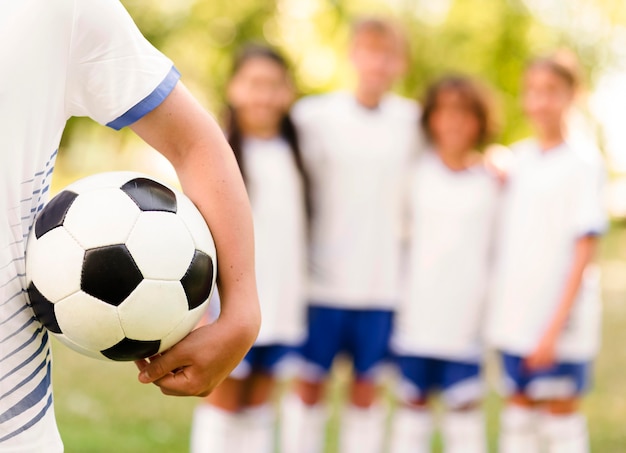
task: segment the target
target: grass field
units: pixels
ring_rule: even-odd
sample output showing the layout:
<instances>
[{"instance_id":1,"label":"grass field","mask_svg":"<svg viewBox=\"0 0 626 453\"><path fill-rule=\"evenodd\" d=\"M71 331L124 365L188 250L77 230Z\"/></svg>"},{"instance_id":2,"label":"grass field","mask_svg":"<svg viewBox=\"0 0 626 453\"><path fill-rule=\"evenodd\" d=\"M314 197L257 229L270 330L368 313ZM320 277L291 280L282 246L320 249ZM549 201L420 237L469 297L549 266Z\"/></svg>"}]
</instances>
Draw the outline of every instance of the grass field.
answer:
<instances>
[{"instance_id":1,"label":"grass field","mask_svg":"<svg viewBox=\"0 0 626 453\"><path fill-rule=\"evenodd\" d=\"M182 453L188 451L188 436L192 410L198 400L190 398L175 398L162 396L156 387L139 384L136 378L137 372L132 364L107 363L85 358L55 343L54 348L54 381L57 418L68 453ZM626 400L624 394L626 380L626 229L616 226L604 241L600 255L604 285L604 331L603 349L596 363L594 388L585 403L585 411L589 418L593 452L618 453L626 451L626 431L623 424L626 419ZM494 446L500 400L492 393L485 403L490 441ZM336 407L341 399L344 376L340 372L330 397ZM336 451L337 423L335 416L329 427L328 453ZM487 373L491 380L498 372L490 366Z\"/></svg>"}]
</instances>

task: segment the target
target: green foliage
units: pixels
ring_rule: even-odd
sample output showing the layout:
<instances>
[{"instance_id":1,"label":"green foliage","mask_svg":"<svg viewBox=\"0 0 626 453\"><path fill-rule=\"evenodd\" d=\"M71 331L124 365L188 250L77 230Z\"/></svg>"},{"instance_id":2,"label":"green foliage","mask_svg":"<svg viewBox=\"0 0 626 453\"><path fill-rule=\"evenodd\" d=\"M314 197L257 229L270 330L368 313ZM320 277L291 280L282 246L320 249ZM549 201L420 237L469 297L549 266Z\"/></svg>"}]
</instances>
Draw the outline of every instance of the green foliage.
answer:
<instances>
[{"instance_id":1,"label":"green foliage","mask_svg":"<svg viewBox=\"0 0 626 453\"><path fill-rule=\"evenodd\" d=\"M611 62L611 48L608 43L615 24L626 23L626 12L622 0L575 0L563 3L545 1L561 8L564 16L558 24L546 23L546 18L527 5L542 3L535 0L376 0L270 0L261 2L254 0L157 0L150 2L138 0L122 0L146 37L172 59L183 75L183 80L206 107L219 115L223 106L225 85L230 72L233 53L244 44L252 41L268 42L283 51L293 62L295 80L302 94L316 93L351 85L352 75L346 53L350 24L360 14L383 14L394 17L404 26L410 41L411 65L407 75L397 88L400 93L418 98L428 83L445 72L467 73L483 79L494 88L504 121L500 142L509 143L526 135L529 130L519 108L520 77L525 63L533 54L564 46L571 47L579 54L591 81ZM84 121L71 121L63 142L64 148L71 146L77 136L91 128ZM597 15L595 29L576 14L583 6ZM440 11L433 16L431 9L438 4ZM590 28L579 34L574 26ZM99 137L106 140L113 136L104 134Z\"/></svg>"}]
</instances>

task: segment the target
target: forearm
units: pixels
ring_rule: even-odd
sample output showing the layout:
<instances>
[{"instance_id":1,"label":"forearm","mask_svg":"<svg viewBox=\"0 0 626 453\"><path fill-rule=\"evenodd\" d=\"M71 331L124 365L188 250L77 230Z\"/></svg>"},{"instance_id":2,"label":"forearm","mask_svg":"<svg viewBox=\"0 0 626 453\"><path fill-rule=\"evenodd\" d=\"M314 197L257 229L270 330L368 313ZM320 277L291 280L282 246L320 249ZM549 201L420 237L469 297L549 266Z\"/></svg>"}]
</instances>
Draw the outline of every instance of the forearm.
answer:
<instances>
[{"instance_id":1,"label":"forearm","mask_svg":"<svg viewBox=\"0 0 626 453\"><path fill-rule=\"evenodd\" d=\"M218 258L218 273L223 317L233 317L239 323L256 325L257 329L249 328L256 335L260 321L254 267L254 248L251 212L244 184L233 154L216 122L195 100L180 83L157 109L133 125L133 130L167 158L175 168L184 192L196 205L210 227L216 246Z\"/></svg>"},{"instance_id":2,"label":"forearm","mask_svg":"<svg viewBox=\"0 0 626 453\"><path fill-rule=\"evenodd\" d=\"M585 270L587 266L592 260L598 238L591 236L587 236L578 240L575 247L574 255L568 276L565 283L557 309L549 325L548 330L554 337L558 337L563 330L569 318L572 308L576 301L582 282Z\"/></svg>"}]
</instances>

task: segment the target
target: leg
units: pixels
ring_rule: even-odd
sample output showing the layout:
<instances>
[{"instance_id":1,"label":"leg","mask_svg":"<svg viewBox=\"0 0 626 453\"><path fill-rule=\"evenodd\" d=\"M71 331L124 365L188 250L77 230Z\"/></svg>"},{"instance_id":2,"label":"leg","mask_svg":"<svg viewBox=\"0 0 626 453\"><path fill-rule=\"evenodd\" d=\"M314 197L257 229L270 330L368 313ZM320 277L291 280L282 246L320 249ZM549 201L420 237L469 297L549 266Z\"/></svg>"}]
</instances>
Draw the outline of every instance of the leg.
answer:
<instances>
[{"instance_id":1,"label":"leg","mask_svg":"<svg viewBox=\"0 0 626 453\"><path fill-rule=\"evenodd\" d=\"M580 397L587 387L589 372L591 368L588 362L580 363L557 363L552 369L535 375L529 385L529 392L536 399L542 399L540 426L540 431L547 453L587 453L589 449L589 444L587 428L585 417L579 412Z\"/></svg>"},{"instance_id":2,"label":"leg","mask_svg":"<svg viewBox=\"0 0 626 453\"><path fill-rule=\"evenodd\" d=\"M448 410L443 419L442 433L446 453L486 453L487 447L484 417L480 406L480 402L483 396L484 387L480 373L480 366L475 363L466 363L453 361L441 360L442 376L440 387L443 391L443 397Z\"/></svg>"},{"instance_id":3,"label":"leg","mask_svg":"<svg viewBox=\"0 0 626 453\"><path fill-rule=\"evenodd\" d=\"M344 410L342 416L342 427L340 441L340 453L381 453L383 448L385 417L385 409L376 402L378 390L376 383L370 379L356 377L351 384L350 397L350 403Z\"/></svg>"},{"instance_id":4,"label":"leg","mask_svg":"<svg viewBox=\"0 0 626 453\"><path fill-rule=\"evenodd\" d=\"M525 396L520 393L509 398L501 414L500 421L501 426L500 430L499 447L499 453L535 453L539 451L539 447L537 435L537 417L536 404Z\"/></svg>"},{"instance_id":5,"label":"leg","mask_svg":"<svg viewBox=\"0 0 626 453\"><path fill-rule=\"evenodd\" d=\"M566 400L553 400L545 402L543 406L544 411L541 416L541 434L547 444L547 453L585 453L589 452L589 444L587 426L585 416L578 411L579 405L579 400L576 396Z\"/></svg>"},{"instance_id":6,"label":"leg","mask_svg":"<svg viewBox=\"0 0 626 453\"><path fill-rule=\"evenodd\" d=\"M536 403L524 394L529 382L528 373L524 370L523 358L507 354L502 354L503 372L505 376L505 386L510 395L500 417L499 453L535 453L539 451L539 446L537 434L537 419Z\"/></svg>"},{"instance_id":7,"label":"leg","mask_svg":"<svg viewBox=\"0 0 626 453\"><path fill-rule=\"evenodd\" d=\"M392 421L390 445L390 453L429 453L431 449L431 440L434 428L433 416L427 402L427 395L431 388L433 372L434 361L430 359L417 357L398 357L396 361L401 373L401 381L399 382L397 396L399 400L399 404L394 414Z\"/></svg>"},{"instance_id":8,"label":"leg","mask_svg":"<svg viewBox=\"0 0 626 453\"><path fill-rule=\"evenodd\" d=\"M281 453L322 453L325 437L326 409L322 401L325 385L323 381L317 382L311 382L300 379L295 384L295 392L286 395L282 402Z\"/></svg>"},{"instance_id":9,"label":"leg","mask_svg":"<svg viewBox=\"0 0 626 453\"><path fill-rule=\"evenodd\" d=\"M242 423L240 436L244 444L243 451L250 453L272 453L275 448L276 411L274 407L271 403L271 398L275 385L275 380L271 374L264 372L254 372L249 378L249 385L247 386L243 401L244 408L241 414Z\"/></svg>"},{"instance_id":10,"label":"leg","mask_svg":"<svg viewBox=\"0 0 626 453\"><path fill-rule=\"evenodd\" d=\"M300 378L296 380L294 392L285 396L282 406L281 447L282 453L320 453L323 449L325 437L326 411L323 401L326 380L335 356L342 348L345 314L344 310L322 307L310 306L308 314L308 337L301 351L303 363L301 369Z\"/></svg>"},{"instance_id":11,"label":"leg","mask_svg":"<svg viewBox=\"0 0 626 453\"><path fill-rule=\"evenodd\" d=\"M376 369L381 366L388 357L388 349L392 320L392 312L379 310L359 310L350 312L349 351L353 357L355 378L351 385L350 404L344 411L340 444L342 453L382 453L385 431L385 410L377 403L378 389L376 383Z\"/></svg>"},{"instance_id":12,"label":"leg","mask_svg":"<svg viewBox=\"0 0 626 453\"><path fill-rule=\"evenodd\" d=\"M216 451L226 451L236 453L241 451L235 443L240 430L241 418L239 411L246 382L229 378L214 390L210 396L204 399L203 403L197 406L194 412L191 433L191 453L210 453Z\"/></svg>"}]
</instances>

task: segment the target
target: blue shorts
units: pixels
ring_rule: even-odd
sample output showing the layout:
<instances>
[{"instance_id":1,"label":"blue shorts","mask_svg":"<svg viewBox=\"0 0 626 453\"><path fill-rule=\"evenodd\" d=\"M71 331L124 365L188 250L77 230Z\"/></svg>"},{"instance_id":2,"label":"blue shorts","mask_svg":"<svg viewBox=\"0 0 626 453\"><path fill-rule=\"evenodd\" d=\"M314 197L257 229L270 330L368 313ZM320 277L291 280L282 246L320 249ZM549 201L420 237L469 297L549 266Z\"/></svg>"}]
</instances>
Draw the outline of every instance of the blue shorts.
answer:
<instances>
[{"instance_id":1,"label":"blue shorts","mask_svg":"<svg viewBox=\"0 0 626 453\"><path fill-rule=\"evenodd\" d=\"M450 407L455 408L479 401L483 397L484 387L481 377L481 364L414 356L400 356L396 359L402 375L402 382L399 396L407 402L413 402L425 400L435 392L441 392L444 402Z\"/></svg>"},{"instance_id":2,"label":"blue shorts","mask_svg":"<svg viewBox=\"0 0 626 453\"><path fill-rule=\"evenodd\" d=\"M504 376L504 387L507 395L522 394L536 401L566 399L581 396L588 388L590 382L591 362L582 362L558 363L548 369L536 371L529 371L524 364L524 358L506 353L501 353Z\"/></svg>"},{"instance_id":3,"label":"blue shorts","mask_svg":"<svg viewBox=\"0 0 626 453\"><path fill-rule=\"evenodd\" d=\"M274 345L253 346L238 366L231 372L230 377L234 379L245 379L253 372L260 372L272 375L276 374L277 369L285 360L290 355L296 351L295 347L278 344L272 344Z\"/></svg>"},{"instance_id":4,"label":"blue shorts","mask_svg":"<svg viewBox=\"0 0 626 453\"><path fill-rule=\"evenodd\" d=\"M389 357L389 342L393 320L393 312L389 310L365 309L361 310L351 309L342 309L311 305L308 310L308 337L301 349L301 354L305 362L305 379L314 380L322 379L330 370L335 357L341 353L347 354L352 360L355 373L358 379L371 379L373 371Z\"/></svg>"}]
</instances>

